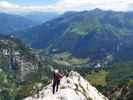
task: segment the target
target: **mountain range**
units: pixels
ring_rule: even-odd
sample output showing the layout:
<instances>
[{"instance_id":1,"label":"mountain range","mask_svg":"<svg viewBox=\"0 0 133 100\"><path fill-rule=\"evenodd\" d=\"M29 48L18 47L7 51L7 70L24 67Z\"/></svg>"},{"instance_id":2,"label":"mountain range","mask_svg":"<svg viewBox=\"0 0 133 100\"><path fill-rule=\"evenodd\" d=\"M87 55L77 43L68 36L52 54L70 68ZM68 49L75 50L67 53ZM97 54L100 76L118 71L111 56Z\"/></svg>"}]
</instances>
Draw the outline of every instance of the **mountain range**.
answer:
<instances>
[{"instance_id":1,"label":"mountain range","mask_svg":"<svg viewBox=\"0 0 133 100\"><path fill-rule=\"evenodd\" d=\"M1 25L0 29L0 33L6 34L10 34L9 33L11 34L13 31L20 30L21 30L32 27L32 26L37 25L34 21L31 20L21 16L13 14L10 14L2 12L0 14L0 27Z\"/></svg>"},{"instance_id":2,"label":"mountain range","mask_svg":"<svg viewBox=\"0 0 133 100\"><path fill-rule=\"evenodd\" d=\"M101 100L106 100L106 98L100 94L102 93L107 96L111 100L131 100L133 95L133 74L132 70L133 62L132 63L133 55L133 33L133 12L124 12L104 11L99 9L95 9L90 11L74 12L73 11L64 13L56 18L48 21L40 25L32 20L27 18L20 15L16 15L1 13L1 20L1 28L0 33L6 34L13 33L17 36L15 38L14 35L8 36L4 36L0 35L0 89L0 100L21 100L25 98L28 100L39 100L37 99L51 100L52 97L56 100L66 99L70 100L74 99L79 100L96 100L101 98ZM55 95L52 95L51 88L52 90L52 75L53 69L58 69L64 74L64 78L61 80L60 89ZM25 24L23 23L27 22L31 24L31 26L24 25L24 28L20 28L20 24ZM17 37L23 40L26 44L30 44L32 48L27 47L24 43L17 39ZM99 93L95 88L91 86L88 82L89 82L98 89L101 93ZM20 21L15 21L22 18L25 19L20 23ZM78 74L79 72L83 77ZM114 62L109 63L113 60ZM5 27L5 25L9 27ZM91 61L94 60L95 62ZM46 87L44 86L49 85Z\"/></svg>"},{"instance_id":3,"label":"mountain range","mask_svg":"<svg viewBox=\"0 0 133 100\"><path fill-rule=\"evenodd\" d=\"M59 14L55 12L31 12L27 13L23 13L18 15L24 16L24 17L33 21L37 23L38 25L46 22L47 21L51 20L58 17L60 14Z\"/></svg>"},{"instance_id":4,"label":"mountain range","mask_svg":"<svg viewBox=\"0 0 133 100\"><path fill-rule=\"evenodd\" d=\"M37 26L21 31L17 31L16 34L18 37L31 44L32 47L39 48L47 48L50 53L57 52L69 52L78 57L89 57L92 59L100 59L106 57L110 55L114 57L116 59L128 60L133 58L132 52L133 48L133 37L132 39L133 33L133 12L124 12L104 11L99 9L95 9L90 11L74 12L67 12L57 18Z\"/></svg>"}]
</instances>

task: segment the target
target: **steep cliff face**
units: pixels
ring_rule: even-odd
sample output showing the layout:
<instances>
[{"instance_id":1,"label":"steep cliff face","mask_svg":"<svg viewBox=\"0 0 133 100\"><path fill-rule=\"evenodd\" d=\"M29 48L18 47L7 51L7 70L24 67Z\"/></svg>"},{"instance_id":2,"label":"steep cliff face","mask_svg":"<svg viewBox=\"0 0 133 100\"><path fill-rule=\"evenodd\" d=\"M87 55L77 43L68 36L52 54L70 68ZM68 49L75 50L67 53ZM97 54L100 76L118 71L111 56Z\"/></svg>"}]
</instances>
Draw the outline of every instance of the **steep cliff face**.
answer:
<instances>
[{"instance_id":1,"label":"steep cliff face","mask_svg":"<svg viewBox=\"0 0 133 100\"><path fill-rule=\"evenodd\" d=\"M42 57L40 57L39 53L37 50L30 48L29 48L26 46L19 40L13 37L3 36L0 35L0 100L21 100L25 97L29 96L31 93L31 92L36 85L36 84L41 83L44 85L46 85L48 81L48 76L47 72L48 68L47 69L43 62Z\"/></svg>"},{"instance_id":2,"label":"steep cliff face","mask_svg":"<svg viewBox=\"0 0 133 100\"><path fill-rule=\"evenodd\" d=\"M15 72L16 73L15 77L22 81L27 77L27 75L33 72L36 72L38 70L39 66L40 59L36 56L38 56L36 52L32 51L34 50L27 47L20 41L13 37L0 36L0 61L1 59L0 64L0 68L8 72L13 72L13 73Z\"/></svg>"},{"instance_id":3,"label":"steep cliff face","mask_svg":"<svg viewBox=\"0 0 133 100\"><path fill-rule=\"evenodd\" d=\"M53 96L52 91L52 84L50 84L46 87L43 88L43 89L33 96L25 98L24 100L109 100L99 92L98 91L98 90L89 83L81 76L76 72L72 72L74 71L70 72L70 73L68 77L64 77L61 81L60 88L58 92L56 92Z\"/></svg>"}]
</instances>

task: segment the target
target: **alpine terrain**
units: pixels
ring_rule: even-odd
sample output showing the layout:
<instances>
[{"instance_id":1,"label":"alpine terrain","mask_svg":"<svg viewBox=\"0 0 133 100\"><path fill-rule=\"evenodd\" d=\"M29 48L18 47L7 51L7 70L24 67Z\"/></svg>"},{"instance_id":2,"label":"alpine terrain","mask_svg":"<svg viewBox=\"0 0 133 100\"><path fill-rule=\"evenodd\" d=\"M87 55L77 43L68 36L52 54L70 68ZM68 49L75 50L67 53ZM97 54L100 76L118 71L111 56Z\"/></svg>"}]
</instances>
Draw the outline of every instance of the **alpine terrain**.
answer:
<instances>
[{"instance_id":1,"label":"alpine terrain","mask_svg":"<svg viewBox=\"0 0 133 100\"><path fill-rule=\"evenodd\" d=\"M58 92L54 95L52 93L52 84L50 84L42 89L42 90L38 92L39 93L32 96L33 97L28 97L25 99L23 100L109 100L99 92L98 92L96 88L95 88L86 80L79 74L75 72L72 71L70 72L68 77L65 77L61 80L60 91Z\"/></svg>"}]
</instances>

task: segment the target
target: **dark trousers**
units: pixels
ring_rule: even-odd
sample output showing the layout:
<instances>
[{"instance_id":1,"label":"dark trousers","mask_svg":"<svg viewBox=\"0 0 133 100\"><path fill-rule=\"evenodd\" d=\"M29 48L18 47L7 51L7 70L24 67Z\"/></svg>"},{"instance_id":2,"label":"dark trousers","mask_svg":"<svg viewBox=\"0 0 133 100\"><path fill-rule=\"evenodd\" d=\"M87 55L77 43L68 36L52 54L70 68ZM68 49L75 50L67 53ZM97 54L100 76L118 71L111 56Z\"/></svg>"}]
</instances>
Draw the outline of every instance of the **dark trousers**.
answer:
<instances>
[{"instance_id":1,"label":"dark trousers","mask_svg":"<svg viewBox=\"0 0 133 100\"><path fill-rule=\"evenodd\" d=\"M59 84L60 84L60 80L57 80L53 82L53 94L55 93L55 89L56 87L56 92L58 92Z\"/></svg>"}]
</instances>

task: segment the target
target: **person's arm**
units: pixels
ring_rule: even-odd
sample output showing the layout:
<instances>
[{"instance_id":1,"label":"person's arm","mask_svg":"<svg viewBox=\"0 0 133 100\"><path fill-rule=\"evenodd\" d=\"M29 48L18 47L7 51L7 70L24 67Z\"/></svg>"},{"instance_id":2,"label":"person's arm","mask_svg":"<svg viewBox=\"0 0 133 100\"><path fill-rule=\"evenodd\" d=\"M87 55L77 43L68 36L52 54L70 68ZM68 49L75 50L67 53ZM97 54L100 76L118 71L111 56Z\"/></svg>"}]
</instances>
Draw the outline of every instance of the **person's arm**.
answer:
<instances>
[{"instance_id":1,"label":"person's arm","mask_svg":"<svg viewBox=\"0 0 133 100\"><path fill-rule=\"evenodd\" d=\"M63 78L63 74L59 73L58 74L60 78Z\"/></svg>"}]
</instances>

